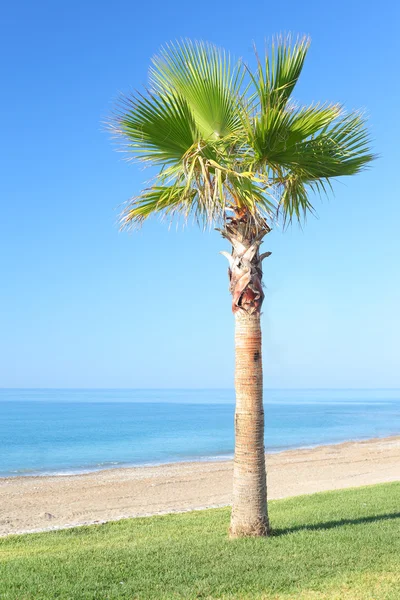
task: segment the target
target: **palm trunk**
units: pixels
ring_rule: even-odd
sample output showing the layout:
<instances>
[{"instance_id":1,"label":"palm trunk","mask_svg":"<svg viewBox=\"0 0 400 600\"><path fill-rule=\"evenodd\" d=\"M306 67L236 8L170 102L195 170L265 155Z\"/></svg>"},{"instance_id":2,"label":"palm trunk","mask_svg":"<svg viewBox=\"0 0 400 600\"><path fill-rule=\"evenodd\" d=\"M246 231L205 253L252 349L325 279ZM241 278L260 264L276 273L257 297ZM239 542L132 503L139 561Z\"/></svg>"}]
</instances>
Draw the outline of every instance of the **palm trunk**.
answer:
<instances>
[{"instance_id":1,"label":"palm trunk","mask_svg":"<svg viewBox=\"0 0 400 600\"><path fill-rule=\"evenodd\" d=\"M261 230L248 222L247 218L231 218L221 234L232 243L232 254L224 253L229 261L230 290L233 298L232 307L236 320L235 335L236 359L235 381L236 397L235 424L235 450L233 484L233 501L230 531L231 537L255 536L265 536L269 533L264 437L263 382L260 313L264 295L262 289L262 260L271 253L259 254L259 247L263 238L270 230L267 225Z\"/></svg>"},{"instance_id":2,"label":"palm trunk","mask_svg":"<svg viewBox=\"0 0 400 600\"><path fill-rule=\"evenodd\" d=\"M232 537L247 536L266 536L268 531L266 475L264 444L263 378L262 373L261 338L260 316L258 312L250 315L238 310L235 316L236 323L235 334L236 358L235 384L236 394L235 429L235 448L233 490L233 503L230 532Z\"/></svg>"}]
</instances>

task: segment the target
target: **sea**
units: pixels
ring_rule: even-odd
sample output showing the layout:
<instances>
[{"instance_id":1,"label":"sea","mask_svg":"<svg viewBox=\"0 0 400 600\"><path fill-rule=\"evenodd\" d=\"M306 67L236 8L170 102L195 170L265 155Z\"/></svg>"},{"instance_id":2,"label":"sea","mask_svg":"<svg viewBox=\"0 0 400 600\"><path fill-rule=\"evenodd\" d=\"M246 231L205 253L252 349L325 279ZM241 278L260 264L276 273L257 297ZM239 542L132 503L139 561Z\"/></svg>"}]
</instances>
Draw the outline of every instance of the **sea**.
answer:
<instances>
[{"instance_id":1,"label":"sea","mask_svg":"<svg viewBox=\"0 0 400 600\"><path fill-rule=\"evenodd\" d=\"M234 390L225 389L184 390L38 389L0 389L0 477L82 473L118 467L161 464L186 461L221 460L232 457L234 448ZM264 394L265 425L265 448L271 452L400 434L400 390L275 390L265 389Z\"/></svg>"}]
</instances>

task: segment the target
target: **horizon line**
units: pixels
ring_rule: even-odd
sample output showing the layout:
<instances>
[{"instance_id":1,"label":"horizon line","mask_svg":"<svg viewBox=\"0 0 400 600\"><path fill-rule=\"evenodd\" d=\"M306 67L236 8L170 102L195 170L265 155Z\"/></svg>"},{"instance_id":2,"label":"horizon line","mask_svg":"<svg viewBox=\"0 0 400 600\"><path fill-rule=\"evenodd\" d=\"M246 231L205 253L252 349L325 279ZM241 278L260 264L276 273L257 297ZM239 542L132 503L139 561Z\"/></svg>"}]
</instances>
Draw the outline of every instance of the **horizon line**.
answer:
<instances>
[{"instance_id":1,"label":"horizon line","mask_svg":"<svg viewBox=\"0 0 400 600\"><path fill-rule=\"evenodd\" d=\"M0 391L20 390L29 391L36 390L41 391L46 390L61 391L59 390L72 391L159 391L212 391L216 390L225 391L235 391L234 387L150 387L63 387L0 387ZM335 390L349 391L353 390L362 391L395 391L400 390L400 387L267 387L263 386L264 390L276 391L281 390L285 391L290 390L318 391Z\"/></svg>"}]
</instances>

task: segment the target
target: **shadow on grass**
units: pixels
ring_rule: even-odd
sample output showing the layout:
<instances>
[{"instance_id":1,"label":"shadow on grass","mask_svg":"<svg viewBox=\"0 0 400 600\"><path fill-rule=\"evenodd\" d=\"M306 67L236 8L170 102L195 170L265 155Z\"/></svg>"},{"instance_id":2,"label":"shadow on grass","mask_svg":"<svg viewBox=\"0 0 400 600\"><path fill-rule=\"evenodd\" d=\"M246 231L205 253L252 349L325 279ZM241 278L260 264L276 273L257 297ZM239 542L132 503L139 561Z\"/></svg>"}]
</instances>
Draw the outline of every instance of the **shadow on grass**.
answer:
<instances>
[{"instance_id":1,"label":"shadow on grass","mask_svg":"<svg viewBox=\"0 0 400 600\"><path fill-rule=\"evenodd\" d=\"M390 520L400 518L400 512L394 513L362 517L354 519L343 519L321 523L300 525L291 527L273 529L272 536L280 536L299 531L308 530L312 531L319 530L327 530L336 528L345 525L355 525Z\"/></svg>"}]
</instances>

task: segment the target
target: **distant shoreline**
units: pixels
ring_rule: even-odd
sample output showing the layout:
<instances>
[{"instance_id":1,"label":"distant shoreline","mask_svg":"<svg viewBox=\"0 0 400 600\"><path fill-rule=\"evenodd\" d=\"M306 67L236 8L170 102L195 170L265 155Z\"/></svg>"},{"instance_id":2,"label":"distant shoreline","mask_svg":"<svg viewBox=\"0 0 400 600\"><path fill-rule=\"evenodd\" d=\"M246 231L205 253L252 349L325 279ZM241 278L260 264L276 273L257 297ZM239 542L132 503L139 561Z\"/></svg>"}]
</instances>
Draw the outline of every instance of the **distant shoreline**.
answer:
<instances>
[{"instance_id":1,"label":"distant shoreline","mask_svg":"<svg viewBox=\"0 0 400 600\"><path fill-rule=\"evenodd\" d=\"M234 457L234 452L225 454L205 456L203 457L189 457L185 459L169 460L160 462L130 463L119 463L104 465L87 466L80 469L68 469L40 471L32 471L9 473L0 473L0 486L3 479L50 477L67 477L85 475L107 471L112 471L122 469L134 469L160 467L183 464L202 463L225 462L232 461ZM354 438L340 441L328 441L323 444L315 444L286 446L278 448L266 448L266 455L270 455L299 450L312 450L321 447L337 446L342 444L369 441L384 440L399 437L400 433L396 432L388 435L371 438L367 436Z\"/></svg>"},{"instance_id":2,"label":"distant shoreline","mask_svg":"<svg viewBox=\"0 0 400 600\"><path fill-rule=\"evenodd\" d=\"M12 534L34 532L99 523L126 518L187 511L229 505L231 501L232 477L232 460L170 463L166 465L154 466L122 467L75 475L53 476L29 476L2 478L0 482L0 536ZM280 498L329 490L400 480L400 435L359 441L350 441L341 443L267 454L268 486L270 499Z\"/></svg>"},{"instance_id":3,"label":"distant shoreline","mask_svg":"<svg viewBox=\"0 0 400 600\"><path fill-rule=\"evenodd\" d=\"M12 394L0 390L0 477L64 476L119 468L146 467L196 461L207 462L228 460L232 458L234 445L234 390L203 391L199 390L118 391L40 390L25 392L17 391ZM268 390L265 399L265 437L266 451L270 453L344 442L350 440L362 440L399 434L400 390L388 392L332 390L328 392L299 390L291 392Z\"/></svg>"}]
</instances>

